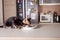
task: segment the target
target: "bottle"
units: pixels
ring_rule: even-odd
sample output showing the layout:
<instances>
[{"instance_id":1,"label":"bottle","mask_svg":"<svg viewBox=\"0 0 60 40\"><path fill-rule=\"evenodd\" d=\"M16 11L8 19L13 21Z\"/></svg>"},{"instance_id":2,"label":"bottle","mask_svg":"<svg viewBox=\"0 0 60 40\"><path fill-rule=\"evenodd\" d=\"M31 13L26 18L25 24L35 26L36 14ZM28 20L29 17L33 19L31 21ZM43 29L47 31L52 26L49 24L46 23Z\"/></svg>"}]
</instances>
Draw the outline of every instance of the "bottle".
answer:
<instances>
[{"instance_id":1,"label":"bottle","mask_svg":"<svg viewBox=\"0 0 60 40\"><path fill-rule=\"evenodd\" d=\"M59 16L57 16L57 22L59 22Z\"/></svg>"},{"instance_id":2,"label":"bottle","mask_svg":"<svg viewBox=\"0 0 60 40\"><path fill-rule=\"evenodd\" d=\"M57 12L54 12L53 17L53 21L56 22L57 22Z\"/></svg>"},{"instance_id":3,"label":"bottle","mask_svg":"<svg viewBox=\"0 0 60 40\"><path fill-rule=\"evenodd\" d=\"M53 23L53 13L50 11L48 11L48 15L50 15L50 22Z\"/></svg>"}]
</instances>

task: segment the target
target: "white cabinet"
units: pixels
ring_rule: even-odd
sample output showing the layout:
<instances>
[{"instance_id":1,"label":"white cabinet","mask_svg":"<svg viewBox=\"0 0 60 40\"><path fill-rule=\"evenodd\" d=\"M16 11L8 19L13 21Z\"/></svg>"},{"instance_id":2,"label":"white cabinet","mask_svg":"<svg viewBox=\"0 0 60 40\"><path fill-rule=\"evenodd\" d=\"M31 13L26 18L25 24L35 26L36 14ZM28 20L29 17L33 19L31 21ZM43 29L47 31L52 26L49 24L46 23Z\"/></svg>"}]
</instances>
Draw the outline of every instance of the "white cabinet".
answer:
<instances>
[{"instance_id":1,"label":"white cabinet","mask_svg":"<svg viewBox=\"0 0 60 40\"><path fill-rule=\"evenodd\" d=\"M39 4L42 5L60 5L60 0L39 0Z\"/></svg>"},{"instance_id":2,"label":"white cabinet","mask_svg":"<svg viewBox=\"0 0 60 40\"><path fill-rule=\"evenodd\" d=\"M2 0L0 0L0 26L4 25L3 24L3 11L2 4Z\"/></svg>"}]
</instances>

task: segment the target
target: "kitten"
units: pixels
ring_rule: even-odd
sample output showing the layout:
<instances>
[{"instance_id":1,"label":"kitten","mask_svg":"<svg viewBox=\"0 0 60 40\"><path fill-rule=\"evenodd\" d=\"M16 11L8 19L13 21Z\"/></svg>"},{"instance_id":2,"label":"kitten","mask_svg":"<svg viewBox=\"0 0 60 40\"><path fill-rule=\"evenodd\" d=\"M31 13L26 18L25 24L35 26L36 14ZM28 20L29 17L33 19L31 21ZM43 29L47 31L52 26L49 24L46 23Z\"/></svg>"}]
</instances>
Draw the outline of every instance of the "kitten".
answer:
<instances>
[{"instance_id":1,"label":"kitten","mask_svg":"<svg viewBox=\"0 0 60 40\"><path fill-rule=\"evenodd\" d=\"M14 21L16 17L12 17L8 18L5 22L5 26L8 27L14 28Z\"/></svg>"},{"instance_id":2,"label":"kitten","mask_svg":"<svg viewBox=\"0 0 60 40\"><path fill-rule=\"evenodd\" d=\"M21 18L17 18L14 20L14 24L16 27L21 29L22 27L20 26L23 26L23 19Z\"/></svg>"}]
</instances>

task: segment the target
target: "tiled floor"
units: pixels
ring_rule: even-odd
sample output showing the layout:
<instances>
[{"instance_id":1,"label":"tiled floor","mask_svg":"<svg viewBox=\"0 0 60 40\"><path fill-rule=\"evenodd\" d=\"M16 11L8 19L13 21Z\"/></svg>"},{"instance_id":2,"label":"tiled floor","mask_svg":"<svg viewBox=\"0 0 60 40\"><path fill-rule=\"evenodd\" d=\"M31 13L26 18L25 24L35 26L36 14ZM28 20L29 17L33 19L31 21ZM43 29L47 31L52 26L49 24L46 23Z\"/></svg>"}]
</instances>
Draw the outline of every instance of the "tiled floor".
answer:
<instances>
[{"instance_id":1,"label":"tiled floor","mask_svg":"<svg viewBox=\"0 0 60 40\"><path fill-rule=\"evenodd\" d=\"M38 25L40 26L35 29L28 30L18 29L10 29L0 28L0 37L37 37L40 38L38 37L43 38L60 38L60 23L53 23L55 24L51 23L52 24L48 23L41 23Z\"/></svg>"}]
</instances>

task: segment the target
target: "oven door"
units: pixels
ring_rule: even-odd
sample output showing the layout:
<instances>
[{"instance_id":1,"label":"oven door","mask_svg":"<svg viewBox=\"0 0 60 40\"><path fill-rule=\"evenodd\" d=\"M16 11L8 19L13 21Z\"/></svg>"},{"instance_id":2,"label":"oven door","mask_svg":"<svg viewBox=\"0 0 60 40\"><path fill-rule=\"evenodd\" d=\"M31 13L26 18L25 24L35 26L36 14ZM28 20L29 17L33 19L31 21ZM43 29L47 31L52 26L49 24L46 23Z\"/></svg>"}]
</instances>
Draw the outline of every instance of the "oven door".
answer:
<instances>
[{"instance_id":1,"label":"oven door","mask_svg":"<svg viewBox=\"0 0 60 40\"><path fill-rule=\"evenodd\" d=\"M50 22L50 15L40 15L40 22Z\"/></svg>"}]
</instances>

